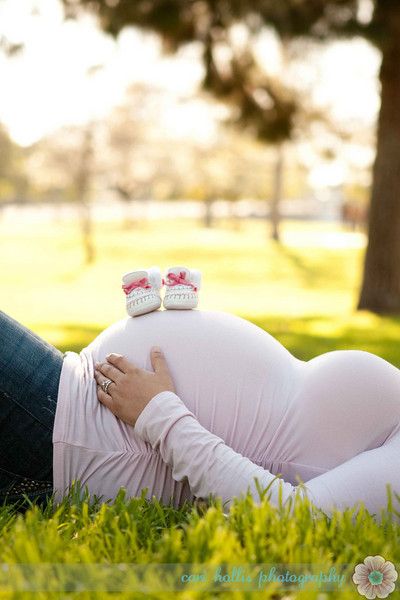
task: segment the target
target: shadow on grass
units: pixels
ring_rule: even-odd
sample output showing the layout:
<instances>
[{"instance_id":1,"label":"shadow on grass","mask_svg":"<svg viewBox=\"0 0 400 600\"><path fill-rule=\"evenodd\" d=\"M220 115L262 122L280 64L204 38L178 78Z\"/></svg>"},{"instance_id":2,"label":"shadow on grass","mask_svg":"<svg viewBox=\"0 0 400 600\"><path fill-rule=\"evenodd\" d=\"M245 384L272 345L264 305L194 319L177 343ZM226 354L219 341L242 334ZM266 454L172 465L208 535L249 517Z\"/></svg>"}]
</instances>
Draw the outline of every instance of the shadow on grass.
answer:
<instances>
[{"instance_id":1,"label":"shadow on grass","mask_svg":"<svg viewBox=\"0 0 400 600\"><path fill-rule=\"evenodd\" d=\"M355 256L347 250L318 249L314 252L309 252L309 249L295 249L282 245L279 249L280 255L286 259L301 282L304 287L308 289L340 289L344 287L344 283L343 272L350 268L349 276L346 279L348 289L353 289L353 281L351 275L353 271Z\"/></svg>"},{"instance_id":2,"label":"shadow on grass","mask_svg":"<svg viewBox=\"0 0 400 600\"><path fill-rule=\"evenodd\" d=\"M385 359L400 368L400 317L373 317L373 324L367 324L356 314L352 316L341 319L337 317L319 316L296 318L285 318L273 316L257 317L243 316L275 337L296 357L303 360L308 360L320 354L335 350L356 349L371 352Z\"/></svg>"}]
</instances>

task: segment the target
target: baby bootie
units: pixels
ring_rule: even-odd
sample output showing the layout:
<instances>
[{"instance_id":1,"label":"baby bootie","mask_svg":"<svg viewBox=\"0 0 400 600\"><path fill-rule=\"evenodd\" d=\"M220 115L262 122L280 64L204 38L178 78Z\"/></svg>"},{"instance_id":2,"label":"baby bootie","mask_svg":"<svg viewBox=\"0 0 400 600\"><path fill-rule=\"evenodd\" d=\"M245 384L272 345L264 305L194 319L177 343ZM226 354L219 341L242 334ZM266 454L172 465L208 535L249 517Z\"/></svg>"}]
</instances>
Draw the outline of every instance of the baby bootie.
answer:
<instances>
[{"instance_id":1,"label":"baby bootie","mask_svg":"<svg viewBox=\"0 0 400 600\"><path fill-rule=\"evenodd\" d=\"M129 316L134 317L156 310L160 307L162 302L160 294L160 290L162 283L160 269L155 266L149 268L125 273L122 278L122 288L126 295L126 309Z\"/></svg>"},{"instance_id":2,"label":"baby bootie","mask_svg":"<svg viewBox=\"0 0 400 600\"><path fill-rule=\"evenodd\" d=\"M165 286L165 294L163 300L163 306L167 309L194 309L198 304L198 291L201 286L201 271L194 269L190 270L185 267L181 267L177 266L168 268L165 279L163 277L162 282Z\"/></svg>"}]
</instances>

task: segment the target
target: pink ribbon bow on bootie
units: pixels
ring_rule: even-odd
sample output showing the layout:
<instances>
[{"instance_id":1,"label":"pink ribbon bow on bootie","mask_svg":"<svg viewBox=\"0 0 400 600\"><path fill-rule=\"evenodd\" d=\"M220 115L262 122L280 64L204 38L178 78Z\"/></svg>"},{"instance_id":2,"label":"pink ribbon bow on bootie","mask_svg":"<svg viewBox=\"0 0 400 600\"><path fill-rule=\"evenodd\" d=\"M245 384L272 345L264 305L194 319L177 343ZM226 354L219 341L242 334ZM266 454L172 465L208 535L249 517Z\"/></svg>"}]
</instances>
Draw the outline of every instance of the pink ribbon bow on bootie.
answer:
<instances>
[{"instance_id":1,"label":"pink ribbon bow on bootie","mask_svg":"<svg viewBox=\"0 0 400 600\"><path fill-rule=\"evenodd\" d=\"M143 279L133 281L132 283L128 284L124 284L123 283L122 288L127 296L133 289L140 288L148 289L152 286L148 283L148 279L145 277L141 278Z\"/></svg>"},{"instance_id":2,"label":"pink ribbon bow on bootie","mask_svg":"<svg viewBox=\"0 0 400 600\"><path fill-rule=\"evenodd\" d=\"M186 279L186 272L182 271L181 271L179 275L179 276L172 272L167 274L167 278L168 278L170 282L169 283L162 279L162 283L170 287L172 287L178 285L184 285L192 287L195 292L197 291L197 287L191 282L187 280Z\"/></svg>"}]
</instances>

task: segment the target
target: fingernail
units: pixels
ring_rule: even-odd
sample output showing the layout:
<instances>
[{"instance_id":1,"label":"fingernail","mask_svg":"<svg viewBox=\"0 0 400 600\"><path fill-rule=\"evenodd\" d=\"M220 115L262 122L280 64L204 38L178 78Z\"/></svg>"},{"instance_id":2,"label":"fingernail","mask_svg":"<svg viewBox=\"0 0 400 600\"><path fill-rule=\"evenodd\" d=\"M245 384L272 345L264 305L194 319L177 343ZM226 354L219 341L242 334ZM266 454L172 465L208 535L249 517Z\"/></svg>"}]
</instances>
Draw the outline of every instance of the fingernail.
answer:
<instances>
[{"instance_id":1,"label":"fingernail","mask_svg":"<svg viewBox=\"0 0 400 600\"><path fill-rule=\"evenodd\" d=\"M154 346L152 349L153 352L157 352L161 353L162 352L160 347L158 346Z\"/></svg>"}]
</instances>

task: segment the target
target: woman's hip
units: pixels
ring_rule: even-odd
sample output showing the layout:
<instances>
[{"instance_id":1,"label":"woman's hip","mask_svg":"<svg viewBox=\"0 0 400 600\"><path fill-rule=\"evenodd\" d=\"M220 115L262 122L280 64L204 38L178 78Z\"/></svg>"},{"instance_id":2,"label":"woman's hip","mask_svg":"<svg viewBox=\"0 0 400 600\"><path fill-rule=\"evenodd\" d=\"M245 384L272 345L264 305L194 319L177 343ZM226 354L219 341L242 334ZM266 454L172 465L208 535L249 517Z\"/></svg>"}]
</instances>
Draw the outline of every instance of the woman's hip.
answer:
<instances>
[{"instance_id":1,"label":"woman's hip","mask_svg":"<svg viewBox=\"0 0 400 600\"><path fill-rule=\"evenodd\" d=\"M360 453L383 445L400 427L400 371L382 358L368 352L353 350L328 352L304 364L302 374L288 410L281 423L274 447L270 449L270 455L285 462L292 462L327 469L332 468Z\"/></svg>"}]
</instances>

